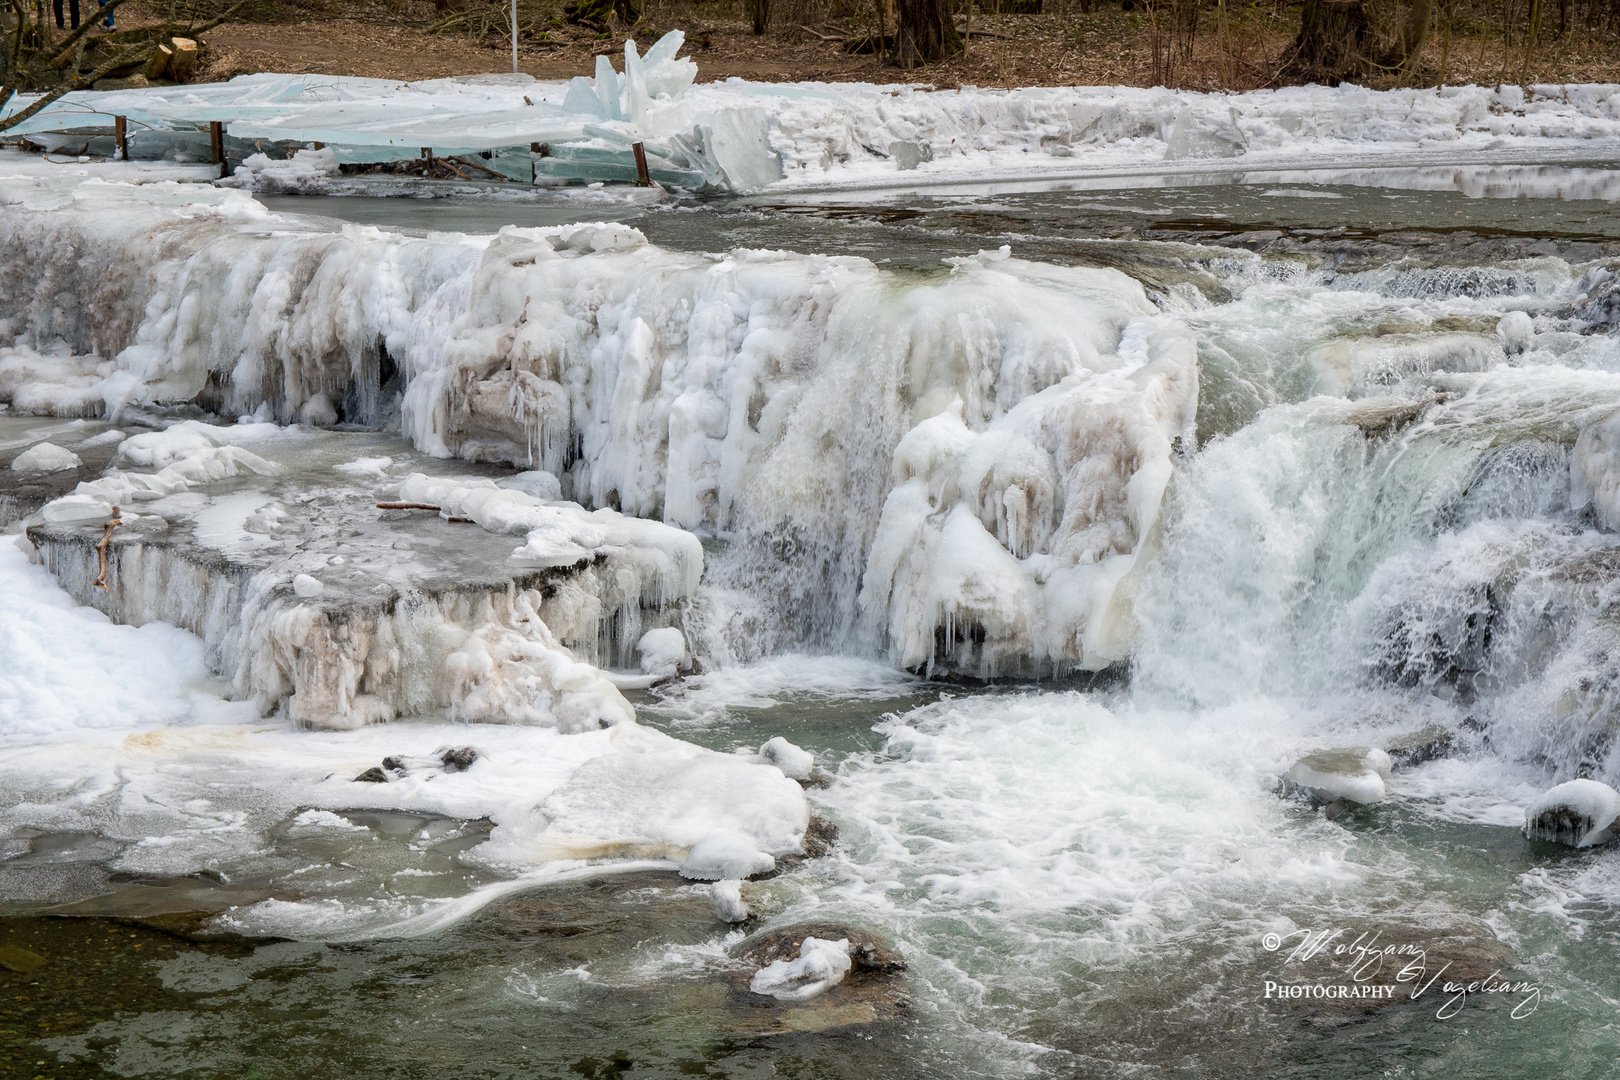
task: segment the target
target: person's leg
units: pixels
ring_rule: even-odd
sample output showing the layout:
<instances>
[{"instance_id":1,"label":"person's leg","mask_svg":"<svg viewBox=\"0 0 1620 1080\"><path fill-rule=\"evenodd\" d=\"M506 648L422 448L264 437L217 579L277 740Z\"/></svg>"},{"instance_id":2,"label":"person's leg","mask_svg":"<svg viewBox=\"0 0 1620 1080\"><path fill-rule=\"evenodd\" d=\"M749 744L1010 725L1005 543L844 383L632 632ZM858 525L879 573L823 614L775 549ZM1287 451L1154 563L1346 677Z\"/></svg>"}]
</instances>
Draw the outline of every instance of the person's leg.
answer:
<instances>
[{"instance_id":1,"label":"person's leg","mask_svg":"<svg viewBox=\"0 0 1620 1080\"><path fill-rule=\"evenodd\" d=\"M71 27L76 30L80 24L80 9L79 0L69 0Z\"/></svg>"},{"instance_id":2,"label":"person's leg","mask_svg":"<svg viewBox=\"0 0 1620 1080\"><path fill-rule=\"evenodd\" d=\"M104 26L110 30L114 28L115 24L115 12L108 12L104 19ZM97 0L98 7L104 6L107 0Z\"/></svg>"},{"instance_id":3,"label":"person's leg","mask_svg":"<svg viewBox=\"0 0 1620 1080\"><path fill-rule=\"evenodd\" d=\"M65 29L63 0L53 0L54 6L55 23L58 29Z\"/></svg>"}]
</instances>

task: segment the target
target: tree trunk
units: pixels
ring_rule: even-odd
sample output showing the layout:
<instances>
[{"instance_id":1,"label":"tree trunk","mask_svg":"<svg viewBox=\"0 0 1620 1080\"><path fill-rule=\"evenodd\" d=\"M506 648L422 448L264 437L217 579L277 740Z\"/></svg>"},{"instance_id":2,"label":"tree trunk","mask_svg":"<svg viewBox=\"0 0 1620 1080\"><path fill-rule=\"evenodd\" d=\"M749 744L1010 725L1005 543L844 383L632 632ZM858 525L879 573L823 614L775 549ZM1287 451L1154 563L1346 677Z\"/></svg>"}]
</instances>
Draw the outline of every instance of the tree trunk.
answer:
<instances>
[{"instance_id":1,"label":"tree trunk","mask_svg":"<svg viewBox=\"0 0 1620 1080\"><path fill-rule=\"evenodd\" d=\"M1414 67L1428 36L1433 19L1433 0L1412 0L1407 16L1397 36L1391 53L1386 60L1386 65L1405 72Z\"/></svg>"},{"instance_id":2,"label":"tree trunk","mask_svg":"<svg viewBox=\"0 0 1620 1080\"><path fill-rule=\"evenodd\" d=\"M752 14L753 31L755 35L762 35L766 32L769 14L769 0L752 0L751 8Z\"/></svg>"},{"instance_id":3,"label":"tree trunk","mask_svg":"<svg viewBox=\"0 0 1620 1080\"><path fill-rule=\"evenodd\" d=\"M949 0L898 0L897 63L901 68L908 69L927 63L939 62L962 50L962 41L954 27Z\"/></svg>"},{"instance_id":4,"label":"tree trunk","mask_svg":"<svg viewBox=\"0 0 1620 1080\"><path fill-rule=\"evenodd\" d=\"M1305 0L1301 15L1301 26L1294 43L1295 57L1290 67L1293 73L1308 80L1336 84L1364 69L1369 35L1369 19L1362 0Z\"/></svg>"}]
</instances>

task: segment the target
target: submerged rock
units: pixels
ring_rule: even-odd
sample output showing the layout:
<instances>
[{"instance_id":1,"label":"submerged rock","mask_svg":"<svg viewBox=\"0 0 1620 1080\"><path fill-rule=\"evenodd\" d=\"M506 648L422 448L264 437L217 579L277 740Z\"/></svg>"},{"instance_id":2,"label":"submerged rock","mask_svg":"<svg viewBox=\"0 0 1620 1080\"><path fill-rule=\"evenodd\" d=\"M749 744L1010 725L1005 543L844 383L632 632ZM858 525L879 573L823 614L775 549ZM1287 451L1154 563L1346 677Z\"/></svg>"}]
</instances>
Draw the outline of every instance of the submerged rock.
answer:
<instances>
[{"instance_id":1,"label":"submerged rock","mask_svg":"<svg viewBox=\"0 0 1620 1080\"><path fill-rule=\"evenodd\" d=\"M1527 808L1524 832L1527 837L1582 847L1605 843L1615 838L1615 820L1620 814L1620 792L1603 783L1588 779L1577 779L1556 786L1546 792Z\"/></svg>"},{"instance_id":2,"label":"submerged rock","mask_svg":"<svg viewBox=\"0 0 1620 1080\"><path fill-rule=\"evenodd\" d=\"M1455 744L1453 733L1437 724L1432 724L1389 741L1384 748L1391 760L1393 767L1398 769L1411 768L1431 760L1447 756L1453 751Z\"/></svg>"},{"instance_id":3,"label":"submerged rock","mask_svg":"<svg viewBox=\"0 0 1620 1080\"><path fill-rule=\"evenodd\" d=\"M743 941L733 952L739 966L728 977L735 989L733 1024L741 1034L764 1035L822 1031L896 1020L904 1016L910 1004L902 978L906 962L892 946L873 934L857 927L826 923L808 923L765 932ZM828 961L824 985L817 984L811 965ZM782 996L774 990L801 993L814 986L814 992L801 997ZM833 979L834 969L843 967L840 958L849 966ZM787 985L791 978L805 980L795 988ZM759 977L768 971L773 973L762 981Z\"/></svg>"},{"instance_id":4,"label":"submerged rock","mask_svg":"<svg viewBox=\"0 0 1620 1080\"><path fill-rule=\"evenodd\" d=\"M1366 747L1348 747L1324 750L1307 755L1296 761L1283 777L1284 781L1301 789L1318 801L1330 804L1338 800L1361 804L1381 802L1385 796L1385 781L1392 771L1391 756L1381 749Z\"/></svg>"},{"instance_id":5,"label":"submerged rock","mask_svg":"<svg viewBox=\"0 0 1620 1080\"><path fill-rule=\"evenodd\" d=\"M0 946L0 967L10 971L25 974L35 970L46 963L46 958L29 950L10 946Z\"/></svg>"}]
</instances>

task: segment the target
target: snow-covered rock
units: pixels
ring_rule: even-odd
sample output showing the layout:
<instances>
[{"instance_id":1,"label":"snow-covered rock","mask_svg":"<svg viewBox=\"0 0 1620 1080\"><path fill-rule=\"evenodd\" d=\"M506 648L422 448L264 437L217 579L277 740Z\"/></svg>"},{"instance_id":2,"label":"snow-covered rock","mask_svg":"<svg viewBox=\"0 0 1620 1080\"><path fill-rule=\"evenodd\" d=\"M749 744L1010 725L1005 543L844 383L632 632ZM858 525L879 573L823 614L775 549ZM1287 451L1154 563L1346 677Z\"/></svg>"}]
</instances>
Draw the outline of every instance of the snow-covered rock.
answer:
<instances>
[{"instance_id":1,"label":"snow-covered rock","mask_svg":"<svg viewBox=\"0 0 1620 1080\"><path fill-rule=\"evenodd\" d=\"M1584 847L1605 843L1615 836L1614 824L1620 813L1620 792L1606 784L1588 779L1577 779L1557 785L1545 792L1526 809L1524 832L1528 837Z\"/></svg>"},{"instance_id":2,"label":"snow-covered rock","mask_svg":"<svg viewBox=\"0 0 1620 1080\"><path fill-rule=\"evenodd\" d=\"M1385 798L1385 783L1392 770L1392 761L1386 752L1378 748L1349 747L1323 750L1302 757L1291 766L1285 775L1285 779L1309 791L1316 797L1329 802L1338 799L1364 804L1380 802Z\"/></svg>"},{"instance_id":3,"label":"snow-covered rock","mask_svg":"<svg viewBox=\"0 0 1620 1080\"><path fill-rule=\"evenodd\" d=\"M773 765L780 769L785 776L797 780L809 779L813 771L815 763L815 755L804 750L780 736L775 736L761 745L758 752L759 760Z\"/></svg>"},{"instance_id":4,"label":"snow-covered rock","mask_svg":"<svg viewBox=\"0 0 1620 1080\"><path fill-rule=\"evenodd\" d=\"M756 972L750 983L750 991L785 1001L803 1001L816 997L842 982L852 968L849 939L829 941L807 936L801 943L798 958L794 960L777 960Z\"/></svg>"},{"instance_id":5,"label":"snow-covered rock","mask_svg":"<svg viewBox=\"0 0 1620 1080\"><path fill-rule=\"evenodd\" d=\"M18 455L11 463L10 468L16 472L35 472L46 473L63 471L80 467L84 462L72 452L47 441L36 444Z\"/></svg>"}]
</instances>

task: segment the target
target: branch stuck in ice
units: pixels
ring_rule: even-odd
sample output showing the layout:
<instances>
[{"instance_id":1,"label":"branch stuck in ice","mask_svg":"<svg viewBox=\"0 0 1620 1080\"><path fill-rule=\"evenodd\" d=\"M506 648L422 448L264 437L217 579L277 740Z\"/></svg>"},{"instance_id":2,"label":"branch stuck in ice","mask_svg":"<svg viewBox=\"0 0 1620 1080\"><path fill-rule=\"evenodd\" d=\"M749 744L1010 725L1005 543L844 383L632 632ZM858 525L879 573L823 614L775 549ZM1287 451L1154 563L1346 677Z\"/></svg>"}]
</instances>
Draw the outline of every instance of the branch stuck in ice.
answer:
<instances>
[{"instance_id":1,"label":"branch stuck in ice","mask_svg":"<svg viewBox=\"0 0 1620 1080\"><path fill-rule=\"evenodd\" d=\"M108 570L107 550L115 529L121 523L120 508L115 505L111 507L112 518L104 524L104 535L96 546L98 557L98 576L92 583L93 587L106 591L108 587L106 581Z\"/></svg>"}]
</instances>

